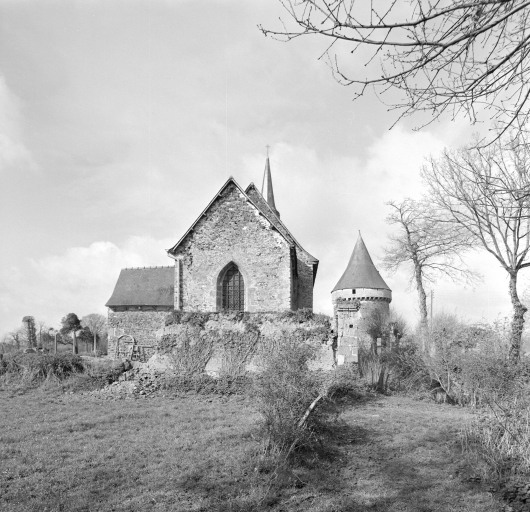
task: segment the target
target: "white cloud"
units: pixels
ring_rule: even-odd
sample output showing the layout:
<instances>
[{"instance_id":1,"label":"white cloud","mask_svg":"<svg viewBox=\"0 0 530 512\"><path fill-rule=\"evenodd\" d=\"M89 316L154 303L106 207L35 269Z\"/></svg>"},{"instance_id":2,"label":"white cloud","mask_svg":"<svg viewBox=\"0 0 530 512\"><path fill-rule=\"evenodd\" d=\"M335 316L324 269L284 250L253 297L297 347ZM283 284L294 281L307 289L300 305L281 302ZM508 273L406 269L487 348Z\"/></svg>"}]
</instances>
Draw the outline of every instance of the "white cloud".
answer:
<instances>
[{"instance_id":1,"label":"white cloud","mask_svg":"<svg viewBox=\"0 0 530 512\"><path fill-rule=\"evenodd\" d=\"M55 326L66 313L74 312L80 316L95 312L105 313L104 303L109 299L121 268L146 266L171 265L173 261L167 257L165 250L176 241L172 239L155 240L149 237L136 237L131 237L120 247L108 241L97 241L86 247L72 247L62 254L27 260L25 265L5 269L0 277L4 286L0 294L0 332L15 328L23 316L32 315Z\"/></svg>"},{"instance_id":2,"label":"white cloud","mask_svg":"<svg viewBox=\"0 0 530 512\"><path fill-rule=\"evenodd\" d=\"M345 269L360 230L376 265L387 242L387 235L394 229L384 222L389 211L385 203L391 200L399 201L406 197L419 197L423 190L419 171L428 155L437 156L445 145L443 140L429 131L409 132L399 126L375 140L368 150L366 158L323 156L311 148L283 143L276 144L271 159L272 170L277 206L286 225L307 250L320 260L314 298L315 310L331 314L331 290ZM441 280L435 286L434 311L445 310L458 313L461 317L473 321L484 319L491 320L511 313L504 272L496 267L488 254L478 253L468 257L470 266L485 274L485 282L473 289ZM414 325L418 318L417 295L414 287L409 287L409 273L404 268L393 276L380 272L393 291L393 306ZM250 155L243 159L249 177L250 171L263 166L263 155Z\"/></svg>"}]
</instances>

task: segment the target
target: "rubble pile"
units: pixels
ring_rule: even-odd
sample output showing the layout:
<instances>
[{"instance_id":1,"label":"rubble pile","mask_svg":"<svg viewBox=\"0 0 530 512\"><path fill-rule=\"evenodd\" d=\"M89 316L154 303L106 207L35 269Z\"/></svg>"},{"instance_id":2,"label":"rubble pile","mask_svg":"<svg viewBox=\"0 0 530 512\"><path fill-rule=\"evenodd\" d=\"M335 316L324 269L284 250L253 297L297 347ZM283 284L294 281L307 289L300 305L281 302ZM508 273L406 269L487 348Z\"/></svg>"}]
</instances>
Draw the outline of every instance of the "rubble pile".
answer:
<instances>
[{"instance_id":1,"label":"rubble pile","mask_svg":"<svg viewBox=\"0 0 530 512\"><path fill-rule=\"evenodd\" d=\"M169 367L169 363L163 356L155 355L147 363L143 363L134 361L130 363L130 369L122 373L119 377L117 381L107 385L101 389L85 393L83 394L98 399L124 399L145 398L159 392L161 385L161 378Z\"/></svg>"}]
</instances>

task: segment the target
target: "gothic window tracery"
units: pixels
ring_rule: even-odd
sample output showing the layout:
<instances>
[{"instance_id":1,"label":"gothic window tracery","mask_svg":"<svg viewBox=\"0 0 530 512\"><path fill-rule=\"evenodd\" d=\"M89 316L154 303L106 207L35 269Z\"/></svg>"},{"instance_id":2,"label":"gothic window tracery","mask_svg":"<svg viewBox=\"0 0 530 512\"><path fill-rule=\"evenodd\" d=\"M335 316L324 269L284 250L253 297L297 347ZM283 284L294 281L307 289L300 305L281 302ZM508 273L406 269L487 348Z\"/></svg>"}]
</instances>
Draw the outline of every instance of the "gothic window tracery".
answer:
<instances>
[{"instance_id":1,"label":"gothic window tracery","mask_svg":"<svg viewBox=\"0 0 530 512\"><path fill-rule=\"evenodd\" d=\"M244 279L236 264L231 264L225 273L222 283L222 309L230 311L244 311Z\"/></svg>"}]
</instances>

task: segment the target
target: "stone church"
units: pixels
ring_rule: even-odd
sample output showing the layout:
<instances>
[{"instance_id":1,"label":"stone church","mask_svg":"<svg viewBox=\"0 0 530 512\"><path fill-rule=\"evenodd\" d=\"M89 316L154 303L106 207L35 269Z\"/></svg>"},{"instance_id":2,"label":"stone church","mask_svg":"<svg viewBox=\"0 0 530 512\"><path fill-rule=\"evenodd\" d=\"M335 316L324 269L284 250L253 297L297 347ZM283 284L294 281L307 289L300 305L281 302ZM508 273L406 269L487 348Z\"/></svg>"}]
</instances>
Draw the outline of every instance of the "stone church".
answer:
<instances>
[{"instance_id":1,"label":"stone church","mask_svg":"<svg viewBox=\"0 0 530 512\"><path fill-rule=\"evenodd\" d=\"M242 311L247 312L277 312L313 307L313 289L319 262L301 246L281 220L275 203L269 158L267 157L261 191L252 183L244 190L231 176L179 241L166 252L175 263L168 267L132 268L122 270L111 296L106 305L109 309L109 355L118 338L126 336L136 339L138 343L154 345L154 332L161 326L168 311L178 310L188 312Z\"/></svg>"}]
</instances>

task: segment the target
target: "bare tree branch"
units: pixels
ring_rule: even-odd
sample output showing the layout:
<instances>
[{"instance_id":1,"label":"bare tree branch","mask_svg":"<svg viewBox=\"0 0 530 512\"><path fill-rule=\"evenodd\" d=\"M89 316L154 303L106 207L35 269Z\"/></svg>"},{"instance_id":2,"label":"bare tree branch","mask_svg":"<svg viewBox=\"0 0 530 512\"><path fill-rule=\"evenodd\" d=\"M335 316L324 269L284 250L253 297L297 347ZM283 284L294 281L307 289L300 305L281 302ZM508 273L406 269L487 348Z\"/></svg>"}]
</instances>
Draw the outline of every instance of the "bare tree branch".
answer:
<instances>
[{"instance_id":1,"label":"bare tree branch","mask_svg":"<svg viewBox=\"0 0 530 512\"><path fill-rule=\"evenodd\" d=\"M440 159L431 159L429 164L423 168L422 174L430 193L430 201L447 214L455 225L465 230L491 254L492 254L509 275L510 279L509 287L513 310L510 354L513 361L520 359L521 332L522 333L526 308L520 301L517 292L517 277L520 270L530 265L528 259L530 247L530 147L526 140L524 132L517 131L510 134L507 142L499 138L487 147L482 147L478 142L471 146L455 151L445 151Z\"/></svg>"},{"instance_id":2,"label":"bare tree branch","mask_svg":"<svg viewBox=\"0 0 530 512\"><path fill-rule=\"evenodd\" d=\"M462 259L462 254L476 246L475 238L466 230L459 226L452 225L447 216L443 217L433 206L424 201L417 201L407 199L399 203L389 202L393 210L387 218L387 223L398 226L398 231L390 236L390 244L384 251L383 267L394 273L400 266L407 266L410 270L411 280L417 288L420 312L420 326L424 345L427 337L427 300L424 286L425 282L435 282L438 277L445 277L455 281L477 282L481 276L474 270L467 268Z\"/></svg>"},{"instance_id":3,"label":"bare tree branch","mask_svg":"<svg viewBox=\"0 0 530 512\"><path fill-rule=\"evenodd\" d=\"M530 0L449 0L445 1L413 0L406 2L375 0L369 3L359 0L279 0L294 23L288 24L283 21L280 31L259 27L264 34L286 41L303 36L314 35L329 39L331 43L324 54L335 76L340 83L354 87L354 98L362 96L369 85L382 96L391 89L401 92L400 99L391 103L390 108L400 110L399 119L420 111L429 111L435 120L445 112L450 112L453 118L462 112L474 123L477 119L477 109L491 109L491 118L503 124L502 131L507 130L518 118L524 123L530 115L530 71L529 67L530 45ZM365 62L366 77L360 77L358 72L345 71L344 54L353 54L362 47L374 49Z\"/></svg>"}]
</instances>

